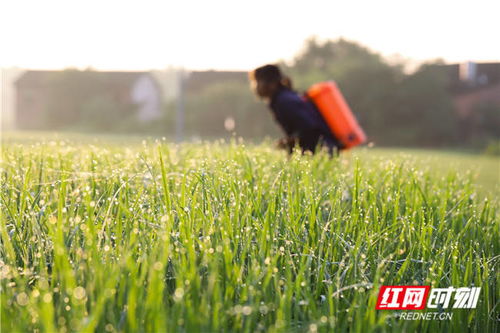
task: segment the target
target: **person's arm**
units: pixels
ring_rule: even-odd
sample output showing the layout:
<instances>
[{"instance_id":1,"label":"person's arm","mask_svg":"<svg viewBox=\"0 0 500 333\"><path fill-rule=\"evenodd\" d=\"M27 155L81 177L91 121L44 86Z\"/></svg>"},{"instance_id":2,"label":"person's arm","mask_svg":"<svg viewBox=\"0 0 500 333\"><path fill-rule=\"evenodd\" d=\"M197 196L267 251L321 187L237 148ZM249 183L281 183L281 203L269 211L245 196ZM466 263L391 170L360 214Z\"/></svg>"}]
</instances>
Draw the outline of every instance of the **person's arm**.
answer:
<instances>
[{"instance_id":1,"label":"person's arm","mask_svg":"<svg viewBox=\"0 0 500 333\"><path fill-rule=\"evenodd\" d=\"M274 119L282 129L285 135L286 136L276 141L276 148L286 150L288 154L292 154L296 139L293 135L294 131L293 125L286 116L286 112L281 108L277 109L273 109L273 113Z\"/></svg>"},{"instance_id":2,"label":"person's arm","mask_svg":"<svg viewBox=\"0 0 500 333\"><path fill-rule=\"evenodd\" d=\"M319 133L316 122L314 120L311 111L306 103L299 99L289 99L281 101L277 106L277 111L276 118L286 133L289 138L293 136L297 137L298 140L294 139L293 146L297 140L303 153L308 150L314 153L317 144L319 139ZM292 153L293 145L288 152Z\"/></svg>"},{"instance_id":3,"label":"person's arm","mask_svg":"<svg viewBox=\"0 0 500 333\"><path fill-rule=\"evenodd\" d=\"M306 103L299 99L285 99L277 102L275 115L276 119L288 137L297 136L302 132L316 128L316 125Z\"/></svg>"}]
</instances>

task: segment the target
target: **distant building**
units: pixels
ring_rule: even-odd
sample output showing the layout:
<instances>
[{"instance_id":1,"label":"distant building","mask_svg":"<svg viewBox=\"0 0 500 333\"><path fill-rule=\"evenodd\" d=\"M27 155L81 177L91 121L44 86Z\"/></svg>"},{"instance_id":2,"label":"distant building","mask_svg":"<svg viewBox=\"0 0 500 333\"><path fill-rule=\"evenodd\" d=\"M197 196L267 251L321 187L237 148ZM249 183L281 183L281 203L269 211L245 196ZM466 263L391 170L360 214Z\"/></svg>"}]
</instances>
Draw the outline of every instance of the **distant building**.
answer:
<instances>
[{"instance_id":1,"label":"distant building","mask_svg":"<svg viewBox=\"0 0 500 333\"><path fill-rule=\"evenodd\" d=\"M0 93L1 97L0 112L0 130L4 131L7 130L11 130L15 129L15 98L16 94L13 83L17 80L19 76L23 74L24 70L14 67L9 68L0 68Z\"/></svg>"},{"instance_id":2,"label":"distant building","mask_svg":"<svg viewBox=\"0 0 500 333\"><path fill-rule=\"evenodd\" d=\"M248 83L248 73L244 71L220 71L211 70L207 71L194 71L190 72L188 77L185 83L185 88L186 92L193 93L199 93L205 88L211 85L220 83L229 82L235 82Z\"/></svg>"},{"instance_id":3,"label":"distant building","mask_svg":"<svg viewBox=\"0 0 500 333\"><path fill-rule=\"evenodd\" d=\"M481 104L490 104L500 107L500 63L485 63L465 62L467 63L444 65L439 65L440 69L445 72L449 80L449 88L454 98L454 102L458 115L463 118L473 116L474 108Z\"/></svg>"},{"instance_id":4,"label":"distant building","mask_svg":"<svg viewBox=\"0 0 500 333\"><path fill-rule=\"evenodd\" d=\"M17 93L15 114L17 129L44 129L43 124L47 124L47 114L51 117L61 117L69 123L77 118L82 103L86 103L94 99L105 97L117 109L129 109L132 104L136 110L136 119L143 122L151 121L160 117L162 100L161 95L161 89L153 76L147 72L110 72L69 70L61 71L47 71L29 70L19 77L15 83ZM49 108L57 110L62 114L47 113ZM103 109L102 114L108 111Z\"/></svg>"},{"instance_id":5,"label":"distant building","mask_svg":"<svg viewBox=\"0 0 500 333\"><path fill-rule=\"evenodd\" d=\"M452 94L454 106L458 117L464 139L477 134L486 127L498 130L492 130L499 136L500 132L500 62L483 63L467 62L459 64L441 65L437 66L439 71L444 71L448 79L450 93Z\"/></svg>"},{"instance_id":6,"label":"distant building","mask_svg":"<svg viewBox=\"0 0 500 333\"><path fill-rule=\"evenodd\" d=\"M474 109L481 105L489 104L500 107L500 63L480 63L468 62L459 65L459 75L460 83L455 85L454 98L456 108L459 116L465 118L473 115Z\"/></svg>"},{"instance_id":7,"label":"distant building","mask_svg":"<svg viewBox=\"0 0 500 333\"><path fill-rule=\"evenodd\" d=\"M469 91L464 91L454 96L454 102L458 116L461 118L474 117L474 110L478 107L487 105L490 106L496 106L500 109L500 82L496 82L498 83L486 85L478 89L472 89Z\"/></svg>"}]
</instances>

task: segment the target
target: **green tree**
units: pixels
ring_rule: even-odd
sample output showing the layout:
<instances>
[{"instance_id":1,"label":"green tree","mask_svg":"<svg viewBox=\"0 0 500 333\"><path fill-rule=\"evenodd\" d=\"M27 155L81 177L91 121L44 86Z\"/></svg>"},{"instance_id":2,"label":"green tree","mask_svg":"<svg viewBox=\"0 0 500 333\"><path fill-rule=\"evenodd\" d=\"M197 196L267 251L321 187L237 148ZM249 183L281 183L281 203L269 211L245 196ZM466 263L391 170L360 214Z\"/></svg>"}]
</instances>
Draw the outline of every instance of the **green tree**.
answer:
<instances>
[{"instance_id":1,"label":"green tree","mask_svg":"<svg viewBox=\"0 0 500 333\"><path fill-rule=\"evenodd\" d=\"M381 144L392 145L398 144L411 145L434 145L449 144L455 140L457 127L450 96L447 90L446 78L442 72L434 71L431 64L423 66L413 74L405 74L402 65L391 65L378 54L356 43L342 39L322 43L313 38L306 41L305 48L293 61L290 65L281 64L292 78L295 86L300 91L304 91L314 83L329 80L336 81L352 110L367 133L369 139Z\"/></svg>"},{"instance_id":2,"label":"green tree","mask_svg":"<svg viewBox=\"0 0 500 333\"><path fill-rule=\"evenodd\" d=\"M456 140L458 123L456 114L455 114L451 96L447 88L447 77L443 72L434 70L435 64L423 64L414 74L405 77L400 84L398 88L397 98L398 104L397 113L394 114L394 125L397 126L402 124L406 130L406 134L402 135L403 143L410 144L415 143L426 146L436 146L450 144Z\"/></svg>"}]
</instances>

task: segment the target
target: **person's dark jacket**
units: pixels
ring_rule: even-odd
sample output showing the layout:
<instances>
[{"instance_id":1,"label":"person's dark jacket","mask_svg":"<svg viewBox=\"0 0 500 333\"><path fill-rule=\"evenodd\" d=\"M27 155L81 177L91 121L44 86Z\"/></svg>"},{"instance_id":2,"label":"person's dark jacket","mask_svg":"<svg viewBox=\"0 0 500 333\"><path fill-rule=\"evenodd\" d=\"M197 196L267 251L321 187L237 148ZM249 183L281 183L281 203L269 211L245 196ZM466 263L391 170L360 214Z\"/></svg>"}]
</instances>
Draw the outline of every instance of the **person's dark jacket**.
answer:
<instances>
[{"instance_id":1,"label":"person's dark jacket","mask_svg":"<svg viewBox=\"0 0 500 333\"><path fill-rule=\"evenodd\" d=\"M283 86L270 100L270 107L275 118L286 134L287 138L297 138L299 144L303 152L307 150L314 153L319 141L328 147L330 154L335 147L340 148L340 144L334 137L323 118L313 103L305 99L293 91Z\"/></svg>"}]
</instances>

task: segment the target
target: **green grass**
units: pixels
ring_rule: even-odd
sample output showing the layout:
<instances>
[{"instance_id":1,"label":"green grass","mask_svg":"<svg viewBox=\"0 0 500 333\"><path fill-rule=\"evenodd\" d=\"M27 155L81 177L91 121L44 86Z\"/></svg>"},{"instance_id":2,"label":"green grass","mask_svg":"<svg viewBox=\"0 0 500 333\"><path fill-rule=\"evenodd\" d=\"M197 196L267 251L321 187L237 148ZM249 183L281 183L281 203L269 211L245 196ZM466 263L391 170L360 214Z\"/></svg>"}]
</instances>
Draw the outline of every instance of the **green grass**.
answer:
<instances>
[{"instance_id":1,"label":"green grass","mask_svg":"<svg viewBox=\"0 0 500 333\"><path fill-rule=\"evenodd\" d=\"M498 158L435 152L360 149L331 160L324 154L287 157L266 144L246 146L238 142L175 145L160 141L131 141L121 146L117 140L108 141L53 139L47 141L3 139L1 174L1 332L74 332L192 332L201 331L288 332L293 331L406 332L466 331L495 332L499 325L499 247ZM451 321L399 321L395 311L375 311L375 303L380 285L428 284L437 287L481 286L482 290L476 310L455 309Z\"/></svg>"}]
</instances>

